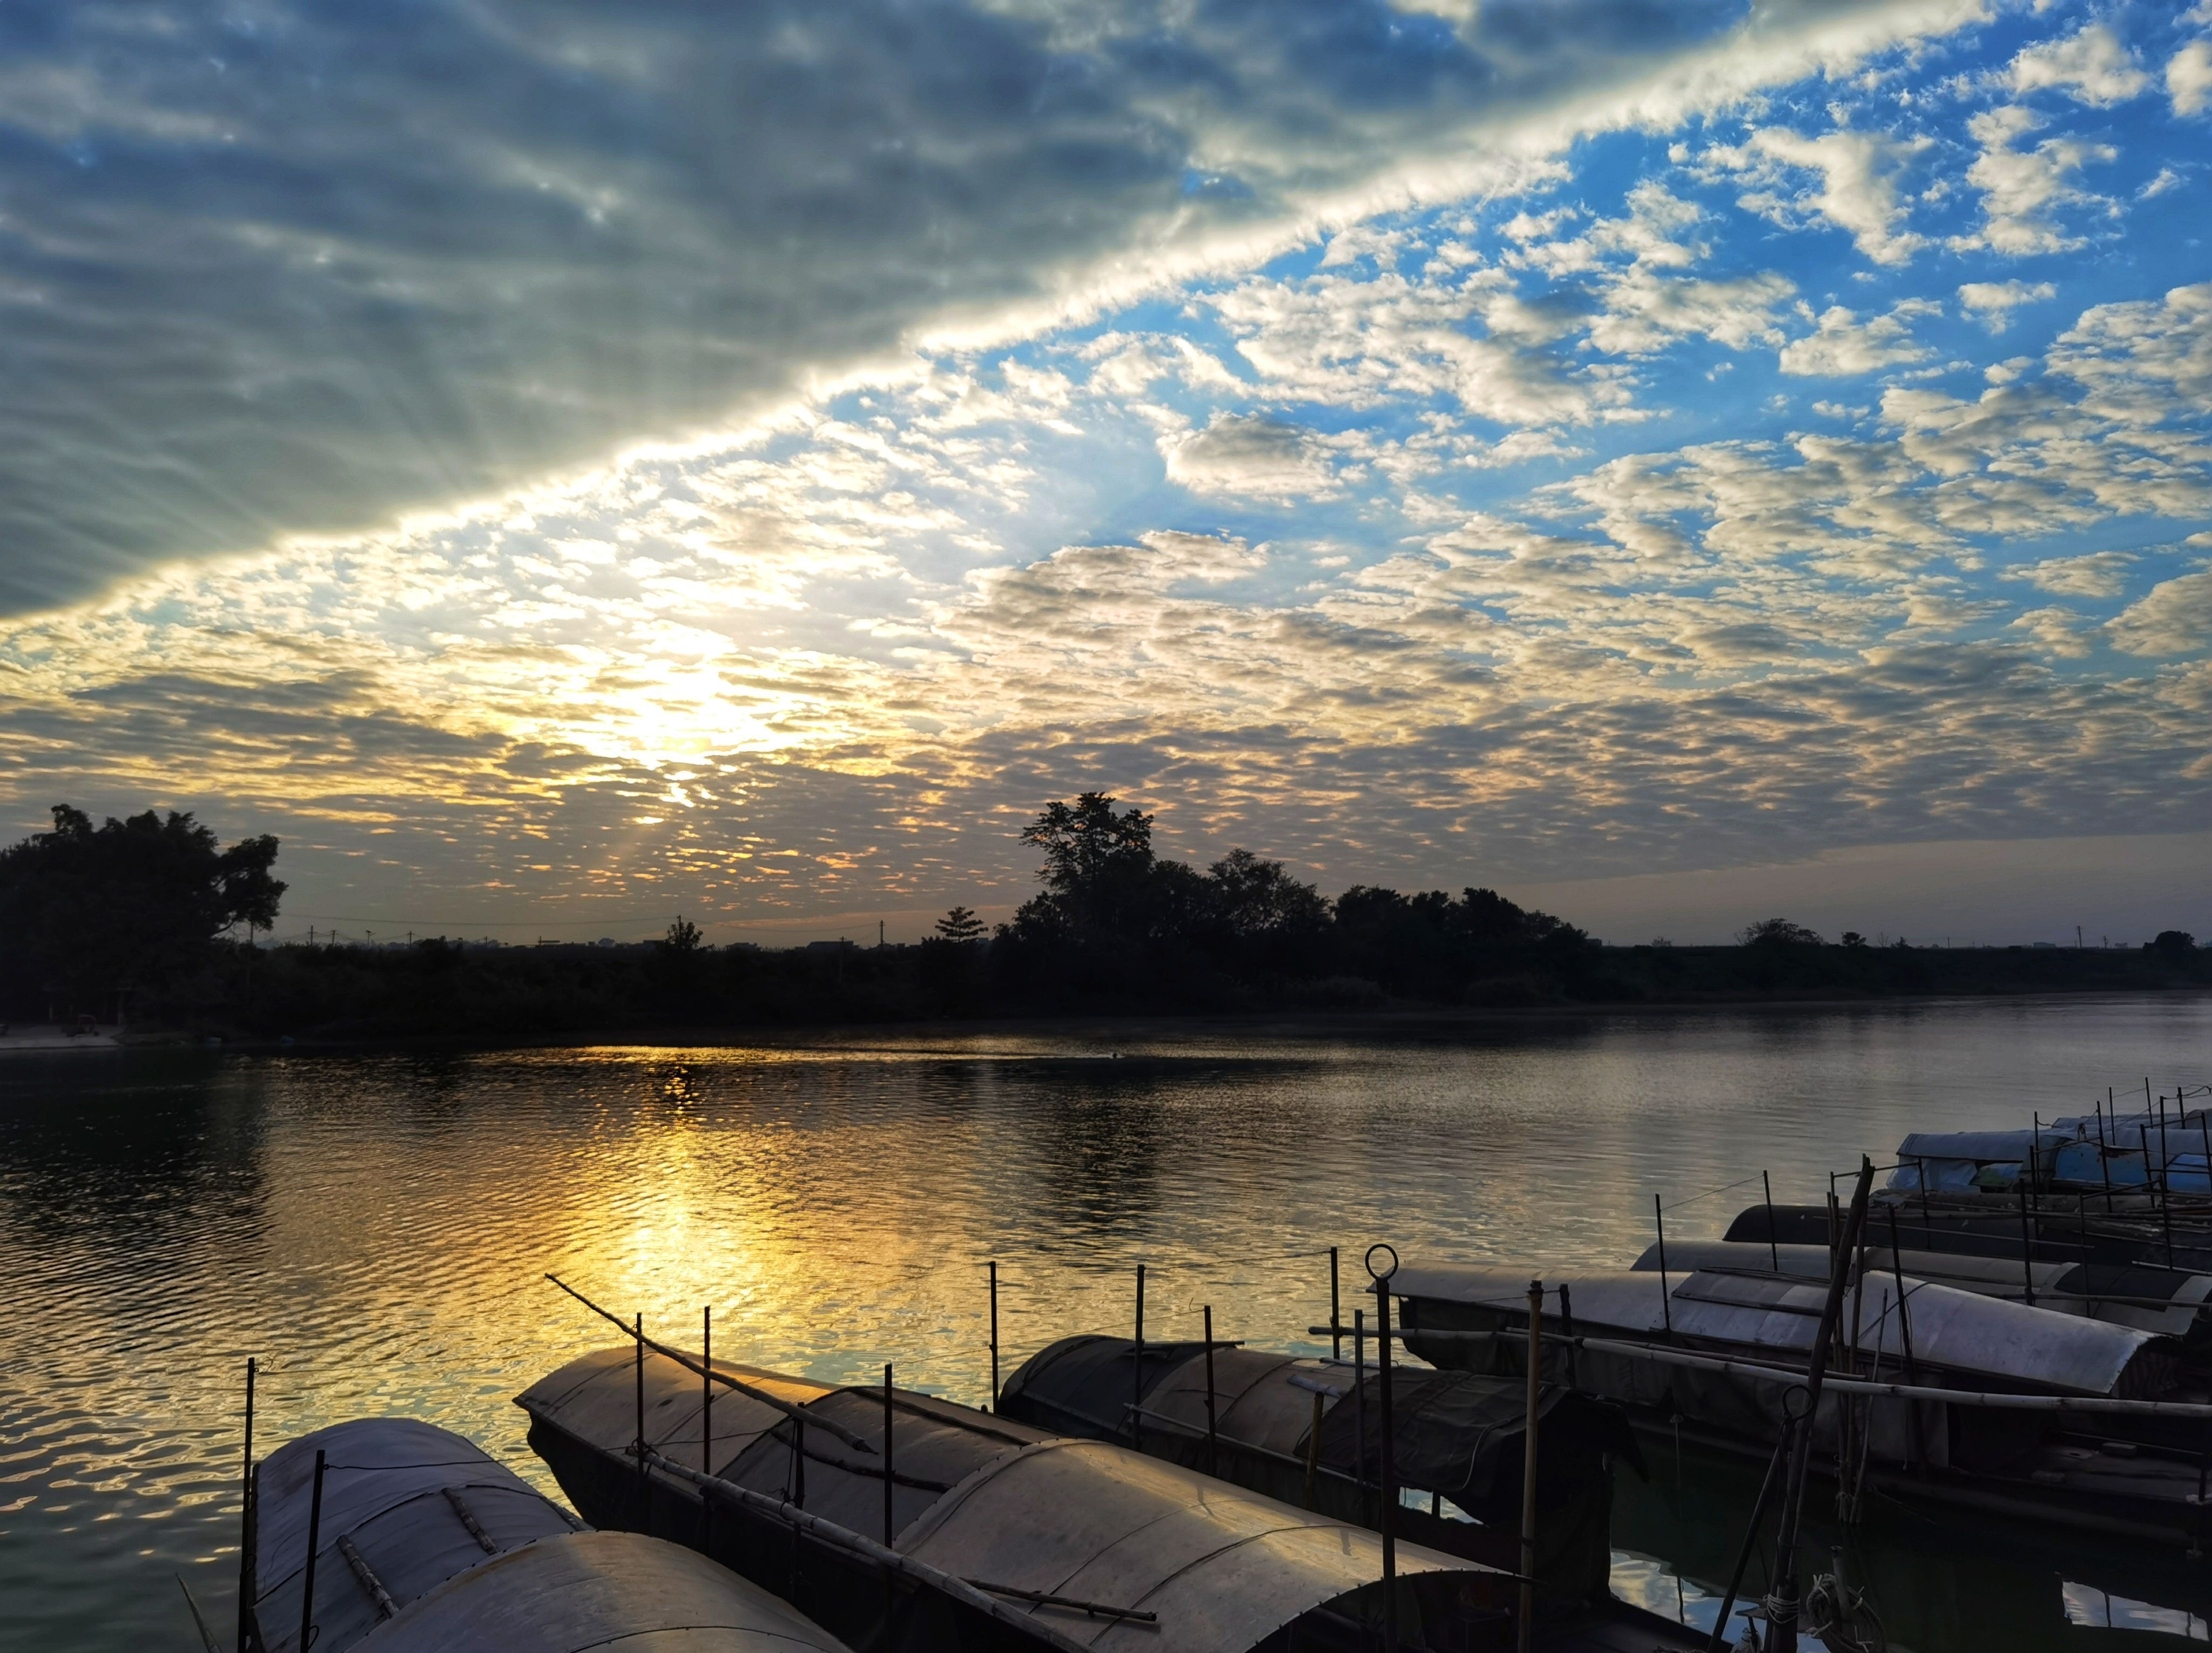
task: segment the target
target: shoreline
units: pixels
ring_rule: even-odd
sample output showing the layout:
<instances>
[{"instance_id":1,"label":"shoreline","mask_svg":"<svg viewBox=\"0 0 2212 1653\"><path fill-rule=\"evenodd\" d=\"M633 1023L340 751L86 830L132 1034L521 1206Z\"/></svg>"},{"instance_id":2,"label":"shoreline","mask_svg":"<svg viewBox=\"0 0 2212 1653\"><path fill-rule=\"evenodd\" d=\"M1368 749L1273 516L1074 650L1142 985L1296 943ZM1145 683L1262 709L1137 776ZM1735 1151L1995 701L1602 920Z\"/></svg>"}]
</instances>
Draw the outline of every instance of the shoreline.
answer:
<instances>
[{"instance_id":1,"label":"shoreline","mask_svg":"<svg viewBox=\"0 0 2212 1653\"><path fill-rule=\"evenodd\" d=\"M955 1019L726 1025L592 1026L514 1035L453 1032L338 1037L230 1038L210 1046L204 1033L155 1029L38 1038L0 1037L0 1055L45 1055L63 1050L137 1051L204 1049L215 1054L310 1055L351 1052L425 1050L515 1051L617 1048L680 1049L840 1049L896 1040L944 1045L999 1038L1073 1039L1207 1034L1328 1039L1384 1036L1439 1036L1484 1028L1586 1023L1606 1019L1923 1010L1994 1005L2076 1004L2087 1000L2212 1000L2212 986L2002 993L1752 998L1554 1004L1520 1006L1418 1006L1309 1011L1263 1010L1184 1014L1139 1012Z\"/></svg>"}]
</instances>

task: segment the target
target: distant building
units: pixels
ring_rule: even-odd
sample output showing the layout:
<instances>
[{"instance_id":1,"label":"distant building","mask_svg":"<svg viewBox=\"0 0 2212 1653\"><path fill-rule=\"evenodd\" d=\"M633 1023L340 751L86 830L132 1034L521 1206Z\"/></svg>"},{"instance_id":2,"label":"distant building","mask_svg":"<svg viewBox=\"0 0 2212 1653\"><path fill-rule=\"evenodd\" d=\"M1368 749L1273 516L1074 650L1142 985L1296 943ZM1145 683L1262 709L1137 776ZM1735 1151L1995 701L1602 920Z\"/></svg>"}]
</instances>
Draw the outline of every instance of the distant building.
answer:
<instances>
[{"instance_id":1,"label":"distant building","mask_svg":"<svg viewBox=\"0 0 2212 1653\"><path fill-rule=\"evenodd\" d=\"M857 945L848 939L840 938L833 940L819 940L805 943L804 950L810 953L826 953L857 951Z\"/></svg>"}]
</instances>

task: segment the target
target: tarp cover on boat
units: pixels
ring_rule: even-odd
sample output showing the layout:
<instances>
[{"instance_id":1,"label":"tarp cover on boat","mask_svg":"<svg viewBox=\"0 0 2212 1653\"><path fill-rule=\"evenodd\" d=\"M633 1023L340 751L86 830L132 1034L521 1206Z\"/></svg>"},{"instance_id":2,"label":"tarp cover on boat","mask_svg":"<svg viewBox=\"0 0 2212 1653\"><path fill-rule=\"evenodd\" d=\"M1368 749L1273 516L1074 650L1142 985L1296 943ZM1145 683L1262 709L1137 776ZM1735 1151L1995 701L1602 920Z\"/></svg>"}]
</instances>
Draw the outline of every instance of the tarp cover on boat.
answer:
<instances>
[{"instance_id":1,"label":"tarp cover on boat","mask_svg":"<svg viewBox=\"0 0 2212 1653\"><path fill-rule=\"evenodd\" d=\"M1307 1455L1315 1399L1323 1402L1318 1463L1338 1473L1375 1478L1381 1458L1380 1375L1370 1364L1359 1374L1351 1364L1218 1346L1213 1358L1218 1435L1301 1460ZM1480 1515L1504 1485L1517 1498L1526 1408L1525 1387L1517 1381L1399 1364L1392 1371L1395 1474L1401 1486L1439 1492ZM1030 1357L1001 1389L1000 1411L1043 1426L1092 1433L1125 1419L1129 1401L1131 1341L1126 1339L1088 1334L1062 1340ZM1547 1384L1539 1398L1542 1437L1563 1446L1565 1439L1642 1466L1634 1437L1617 1410ZM1206 1429L1204 1346L1154 1374L1148 1348L1146 1409L1192 1431ZM1368 1386L1364 1406L1352 1399L1356 1376ZM1358 1427L1364 1413L1366 1431L1364 1455Z\"/></svg>"},{"instance_id":2,"label":"tarp cover on boat","mask_svg":"<svg viewBox=\"0 0 2212 1653\"><path fill-rule=\"evenodd\" d=\"M637 1534L590 1531L544 1539L492 1559L434 1590L364 1640L360 1653L582 1653L609 1649L632 1653L846 1653L842 1644L780 1600L717 1564L678 1545Z\"/></svg>"},{"instance_id":3,"label":"tarp cover on boat","mask_svg":"<svg viewBox=\"0 0 2212 1653\"><path fill-rule=\"evenodd\" d=\"M399 1607L488 1559L459 1512L465 1507L495 1550L507 1550L551 1534L571 1533L579 1523L465 1438L416 1419L382 1417L346 1422L296 1438L270 1455L258 1468L256 1559L257 1613L270 1653L296 1653L316 1451L327 1457L317 1543L314 1653L338 1653L378 1626L383 1615L338 1546L349 1541Z\"/></svg>"},{"instance_id":4,"label":"tarp cover on boat","mask_svg":"<svg viewBox=\"0 0 2212 1653\"><path fill-rule=\"evenodd\" d=\"M1916 1363L1952 1373L1964 1387L1993 1387L2138 1398L2159 1394L2172 1381L2172 1345L2140 1329L2045 1310L1906 1277L1905 1300ZM1631 1270L1568 1278L1577 1332L1617 1331L1645 1340L1667 1333L1695 1346L1728 1346L1796 1356L1810 1351L1826 1291L1820 1283L1698 1270L1679 1279ZM1391 1290L1402 1298L1484 1309L1509 1326L1524 1322L1527 1271L1465 1267L1405 1267L1392 1277ZM1862 1349L1883 1345L1901 1353L1902 1336L1892 1315L1899 1297L1893 1280L1877 1275L1867 1279L1863 1307L1846 1291L1842 1324L1860 1326Z\"/></svg>"},{"instance_id":5,"label":"tarp cover on boat","mask_svg":"<svg viewBox=\"0 0 2212 1653\"><path fill-rule=\"evenodd\" d=\"M1092 1646L1208 1649L1240 1653L1311 1609L1333 1602L1355 1617L1372 1614L1340 1599L1373 1586L1381 1576L1380 1540L1373 1534L1103 1442L1066 1440L1009 1419L903 1390L895 1391L896 1549L961 1578L1158 1613L1158 1626L1012 1602L1055 1632ZM743 1395L717 1395L712 1460L720 1478L781 1499L797 1499L802 1468L804 1510L872 1538L882 1530L884 1397L877 1387L830 1389L748 1368L729 1369L802 1401L810 1419L834 1422L872 1449L862 1452L817 1426L806 1428L802 1462L789 1419ZM592 1352L553 1372L518 1399L535 1419L532 1437L588 1516L605 1526L636 1520L628 1449L635 1434L639 1367L632 1347ZM699 1462L700 1378L674 1360L651 1352L643 1359L647 1441L677 1462ZM1396 1562L1409 1601L1433 1582L1455 1601L1464 1582L1505 1583L1498 1571L1412 1545L1400 1545ZM655 1470L657 1497L696 1499L693 1486ZM595 1465L620 1468L593 1489L580 1446Z\"/></svg>"},{"instance_id":6,"label":"tarp cover on boat","mask_svg":"<svg viewBox=\"0 0 2212 1653\"><path fill-rule=\"evenodd\" d=\"M337 1653L358 1644L364 1653L575 1653L619 1640L625 1649L690 1653L792 1653L799 1647L840 1653L841 1644L758 1588L679 1547L633 1534L592 1532L464 1437L414 1419L372 1418L337 1425L286 1443L260 1465L257 1537L257 1617L270 1653L298 1653L316 1451L325 1455L314 1583L313 1653Z\"/></svg>"}]
</instances>

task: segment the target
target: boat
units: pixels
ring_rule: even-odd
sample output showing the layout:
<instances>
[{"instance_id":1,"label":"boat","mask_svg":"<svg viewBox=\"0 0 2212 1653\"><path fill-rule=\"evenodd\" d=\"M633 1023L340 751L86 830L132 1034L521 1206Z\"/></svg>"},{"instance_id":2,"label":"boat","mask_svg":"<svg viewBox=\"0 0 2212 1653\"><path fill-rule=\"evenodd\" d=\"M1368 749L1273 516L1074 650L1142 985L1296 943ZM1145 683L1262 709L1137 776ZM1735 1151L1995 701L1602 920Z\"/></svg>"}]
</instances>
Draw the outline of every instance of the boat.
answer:
<instances>
[{"instance_id":1,"label":"boat","mask_svg":"<svg viewBox=\"0 0 2212 1653\"><path fill-rule=\"evenodd\" d=\"M1066 1337L1035 1353L1006 1380L996 1412L1052 1432L1110 1441L1304 1508L1374 1529L1382 1514L1381 1376L1373 1361L1301 1358L1224 1343L1154 1343L1097 1334ZM1523 1381L1400 1364L1391 1370L1393 1486L1415 1497L1390 1509L1395 1534L1426 1547L1506 1570L1518 1570L1528 1400ZM1539 1649L1608 1645L1606 1636L1627 1637L1638 1649L1705 1647L1705 1637L1618 1600L1610 1592L1612 1492L1616 1462L1644 1472L1638 1441L1620 1407L1550 1383L1540 1390L1535 1558Z\"/></svg>"},{"instance_id":2,"label":"boat","mask_svg":"<svg viewBox=\"0 0 2212 1653\"><path fill-rule=\"evenodd\" d=\"M2212 1276L2138 1265L2115 1267L2063 1261L1867 1246L1866 1267L1986 1296L2021 1302L2051 1312L2084 1316L2181 1340L2191 1358L2212 1352ZM1738 1273L1770 1273L1826 1281L1833 1256L1827 1245L1717 1241L1674 1242L1650 1246L1632 1266L1638 1272L1707 1270Z\"/></svg>"},{"instance_id":3,"label":"boat","mask_svg":"<svg viewBox=\"0 0 2212 1653\"><path fill-rule=\"evenodd\" d=\"M337 1424L289 1442L257 1467L251 1509L252 1625L265 1653L577 1653L618 1644L625 1653L846 1653L842 1644L766 1591L688 1549L636 1534L592 1530L459 1435L410 1418L369 1418Z\"/></svg>"},{"instance_id":4,"label":"boat","mask_svg":"<svg viewBox=\"0 0 2212 1653\"><path fill-rule=\"evenodd\" d=\"M1209 1653L1364 1649L1389 1626L1407 1650L1504 1649L1513 1643L1516 1580L1502 1571L1412 1543L1396 1546L1387 1586L1382 1542L1362 1526L1285 1504L1101 1440L1073 1437L908 1389L829 1384L636 1340L570 1360L518 1397L532 1420L529 1440L580 1510L598 1525L663 1535L726 1562L854 1644L884 1650L1170 1648Z\"/></svg>"},{"instance_id":5,"label":"boat","mask_svg":"<svg viewBox=\"0 0 2212 1653\"><path fill-rule=\"evenodd\" d=\"M1811 1423L1815 1463L1830 1479L1913 1499L2033 1518L2196 1551L2204 1547L2212 1407L2186 1381L2177 1339L1871 1268L1845 1285L1829 1379ZM1631 1269L1547 1280L1547 1373L1621 1404L1641 1430L1763 1455L1780 1435L1785 1392L1802 1386L1828 1285L1790 1274L1700 1268L1679 1273ZM1390 1278L1407 1349L1439 1366L1508 1376L1525 1369L1527 1272L1497 1268L1407 1266Z\"/></svg>"}]
</instances>

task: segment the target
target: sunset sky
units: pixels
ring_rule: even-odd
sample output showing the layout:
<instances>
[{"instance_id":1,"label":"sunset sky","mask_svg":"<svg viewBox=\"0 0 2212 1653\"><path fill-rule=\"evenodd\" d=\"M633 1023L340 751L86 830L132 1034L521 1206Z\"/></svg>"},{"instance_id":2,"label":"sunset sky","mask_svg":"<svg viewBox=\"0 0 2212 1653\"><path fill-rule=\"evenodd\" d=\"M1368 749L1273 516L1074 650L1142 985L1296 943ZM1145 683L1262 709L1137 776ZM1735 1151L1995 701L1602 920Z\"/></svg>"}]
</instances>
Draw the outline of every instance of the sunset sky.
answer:
<instances>
[{"instance_id":1,"label":"sunset sky","mask_svg":"<svg viewBox=\"0 0 2212 1653\"><path fill-rule=\"evenodd\" d=\"M0 779L9 836L43 825L46 806L191 808L229 836L276 831L292 891L280 929L636 937L684 912L718 940L915 934L955 901L999 916L1035 886L1015 830L1045 799L1097 787L1158 810L1163 850L1203 862L1243 843L1322 885L1498 886L1618 940L1717 939L1767 914L1923 940L2130 939L2212 917L2212 4L1699 3L1693 0L978 0L974 3L245 0L209 7L41 3L0 15Z\"/></svg>"}]
</instances>

